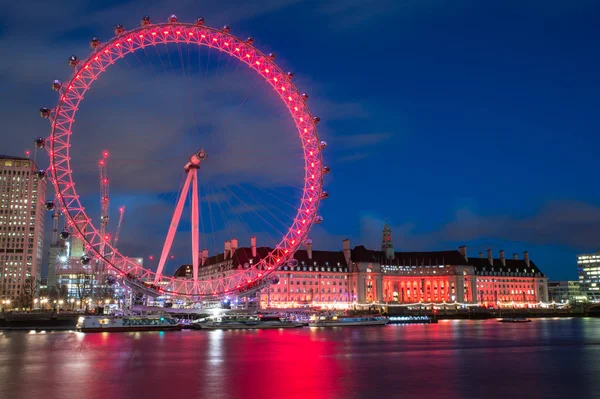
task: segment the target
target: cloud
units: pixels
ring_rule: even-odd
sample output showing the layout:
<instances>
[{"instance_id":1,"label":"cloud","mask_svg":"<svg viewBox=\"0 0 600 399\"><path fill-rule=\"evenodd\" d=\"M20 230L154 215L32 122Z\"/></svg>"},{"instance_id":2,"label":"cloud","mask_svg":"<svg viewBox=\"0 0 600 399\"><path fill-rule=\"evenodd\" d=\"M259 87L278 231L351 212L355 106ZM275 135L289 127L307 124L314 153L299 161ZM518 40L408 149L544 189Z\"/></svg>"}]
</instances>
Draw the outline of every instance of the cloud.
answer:
<instances>
[{"instance_id":1,"label":"cloud","mask_svg":"<svg viewBox=\"0 0 600 399\"><path fill-rule=\"evenodd\" d=\"M394 240L398 247L410 250L430 250L434 248L446 248L475 241L492 242L499 240L518 242L534 245L562 246L580 250L595 250L598 245L597 237L600 236L600 206L576 201L550 201L543 205L535 214L518 218L507 215L480 215L467 209L459 209L454 220L431 231L416 231L416 221L399 225L391 225ZM362 215L360 219L361 232L358 239L373 248L377 248L385 220L381 217L370 215Z\"/></svg>"},{"instance_id":2,"label":"cloud","mask_svg":"<svg viewBox=\"0 0 600 399\"><path fill-rule=\"evenodd\" d=\"M374 133L362 134L344 135L341 144L345 148L351 149L364 147L378 145L392 138L393 134L385 132L387 133Z\"/></svg>"}]
</instances>

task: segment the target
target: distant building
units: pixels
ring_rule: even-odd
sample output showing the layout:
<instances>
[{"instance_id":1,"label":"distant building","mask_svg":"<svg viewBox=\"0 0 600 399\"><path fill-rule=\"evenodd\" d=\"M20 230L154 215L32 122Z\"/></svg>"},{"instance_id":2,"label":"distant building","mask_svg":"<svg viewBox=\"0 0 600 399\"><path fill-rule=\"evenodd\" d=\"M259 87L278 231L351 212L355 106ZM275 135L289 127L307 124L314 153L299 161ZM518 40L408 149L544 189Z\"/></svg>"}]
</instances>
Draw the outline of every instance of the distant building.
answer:
<instances>
[{"instance_id":1,"label":"distant building","mask_svg":"<svg viewBox=\"0 0 600 399\"><path fill-rule=\"evenodd\" d=\"M46 183L42 176L38 177L37 173L38 169L32 159L0 155L0 298L12 299L19 295L27 279L32 277L38 285L40 284L44 234Z\"/></svg>"},{"instance_id":2,"label":"distant building","mask_svg":"<svg viewBox=\"0 0 600 399\"><path fill-rule=\"evenodd\" d=\"M578 255L578 272L581 289L581 293L586 296L589 301L600 301L600 252L593 254L586 254Z\"/></svg>"},{"instance_id":3,"label":"distant building","mask_svg":"<svg viewBox=\"0 0 600 399\"><path fill-rule=\"evenodd\" d=\"M580 288L580 281L548 281L548 291L549 301L559 303L572 302L584 299L586 297L582 295Z\"/></svg>"},{"instance_id":4,"label":"distant building","mask_svg":"<svg viewBox=\"0 0 600 399\"><path fill-rule=\"evenodd\" d=\"M312 251L312 243L306 244L306 249L297 251L294 258L275 272L280 283L271 285L260 292L259 297L261 307L287 308L305 306L311 306L347 308L354 304L385 303L397 304L444 303L479 304L485 306L512 306L548 302L547 279L525 252L523 259L518 259L516 254L510 259L506 259L503 251L499 251L499 257L494 259L490 249L486 257L468 258L466 246L458 250L419 252L395 252L392 240L392 232L386 222L382 235L382 250L370 250L361 245L351 249L349 240L343 240L343 251ZM225 242L224 252L210 257L206 251L201 252L199 277L216 279L224 277L258 262L272 250L266 247L257 247L253 237L250 248L238 248L236 239ZM176 277L191 278L191 265L183 265L175 273Z\"/></svg>"}]
</instances>

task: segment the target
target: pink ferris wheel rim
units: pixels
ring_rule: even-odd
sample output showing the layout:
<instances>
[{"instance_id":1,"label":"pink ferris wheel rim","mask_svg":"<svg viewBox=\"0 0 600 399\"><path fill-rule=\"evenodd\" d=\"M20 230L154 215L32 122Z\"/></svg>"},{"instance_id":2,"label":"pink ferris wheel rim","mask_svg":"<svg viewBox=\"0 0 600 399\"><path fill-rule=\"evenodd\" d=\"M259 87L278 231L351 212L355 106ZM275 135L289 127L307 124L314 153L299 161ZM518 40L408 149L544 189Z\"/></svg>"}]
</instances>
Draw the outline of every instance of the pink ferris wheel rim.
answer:
<instances>
[{"instance_id":1,"label":"pink ferris wheel rim","mask_svg":"<svg viewBox=\"0 0 600 399\"><path fill-rule=\"evenodd\" d=\"M96 47L90 56L78 63L69 81L61 85L58 104L53 111L52 126L48 149L50 160L49 170L59 206L64 213L69 229L83 241L88 255L103 262L122 277L131 274L144 281L155 281L156 273L139 265L116 250L99 232L86 214L77 194L72 176L69 153L71 135L76 113L85 94L95 80L114 62L135 51L160 44L177 43L204 46L226 53L242 62L259 74L277 93L288 109L296 126L303 150L305 167L303 192L298 211L287 232L271 252L259 262L226 277L198 280L196 285L193 280L159 276L160 292L177 296L210 297L232 294L241 291L251 283L258 283L288 261L306 238L316 217L322 193L323 167L320 140L315 126L319 119L312 117L306 104L306 99L291 81L291 76L283 72L274 62L274 57L261 53L249 40L243 41L230 34L228 29L219 30L197 24L170 22L142 26L136 29L121 32L106 43ZM102 245L112 258L103 257L98 249Z\"/></svg>"}]
</instances>

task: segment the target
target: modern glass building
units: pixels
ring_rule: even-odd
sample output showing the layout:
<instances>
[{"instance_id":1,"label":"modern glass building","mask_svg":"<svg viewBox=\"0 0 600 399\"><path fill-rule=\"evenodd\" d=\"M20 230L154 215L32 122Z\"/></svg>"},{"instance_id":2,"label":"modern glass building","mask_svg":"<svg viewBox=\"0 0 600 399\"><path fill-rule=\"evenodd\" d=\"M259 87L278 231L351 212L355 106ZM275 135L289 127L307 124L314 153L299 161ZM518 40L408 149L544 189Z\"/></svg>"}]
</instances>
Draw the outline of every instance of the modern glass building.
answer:
<instances>
[{"instance_id":1,"label":"modern glass building","mask_svg":"<svg viewBox=\"0 0 600 399\"><path fill-rule=\"evenodd\" d=\"M588 301L600 301L600 252L593 254L586 254L578 255L578 271L581 294L587 296Z\"/></svg>"}]
</instances>

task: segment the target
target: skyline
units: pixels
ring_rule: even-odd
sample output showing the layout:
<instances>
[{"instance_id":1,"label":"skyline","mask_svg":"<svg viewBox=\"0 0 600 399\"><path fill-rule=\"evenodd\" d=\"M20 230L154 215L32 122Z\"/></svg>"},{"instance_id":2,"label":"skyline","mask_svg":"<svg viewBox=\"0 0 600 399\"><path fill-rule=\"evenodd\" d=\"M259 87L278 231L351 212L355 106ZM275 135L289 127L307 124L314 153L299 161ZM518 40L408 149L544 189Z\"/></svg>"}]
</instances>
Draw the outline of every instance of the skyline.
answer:
<instances>
[{"instance_id":1,"label":"skyline","mask_svg":"<svg viewBox=\"0 0 600 399\"><path fill-rule=\"evenodd\" d=\"M112 36L109 20L133 28L145 13L160 21L173 12L188 21L202 14L211 26L230 24L236 36L254 35L262 48L277 52L279 61L296 72L298 86L311 93L310 108L323 119L319 127L321 137L330 143L326 157L333 171L325 186L332 195L321 207L325 222L314 228L311 235L317 248L338 249L343 238L377 249L385 218L389 218L397 251L453 249L464 243L472 255L490 247L520 254L527 249L545 274L556 280L576 276L576 254L595 251L600 215L598 192L591 184L582 187L581 181L593 181L595 131L599 125L591 116L597 101L592 92L600 86L599 78L593 73L599 58L581 49L592 48L598 7L548 7L542 17L523 5L518 11L495 5L494 12L480 7L432 8L373 8L370 18L355 18L364 11L351 1L302 14L295 12L300 2L270 3L268 8L236 13L231 5L222 12L198 11L192 6L141 6L136 0L120 7L100 9L81 22L74 11L57 27L44 11L44 23L26 1L11 5L5 14L8 21L22 21L35 30L18 45L41 49L25 69L15 62L2 66L0 82L6 91L20 87L8 103L5 98L1 113L8 125L1 135L5 153L18 156L31 147L33 137L47 135L47 125L35 116L38 106L53 105L54 97L49 85L52 79L67 79L66 58L71 54L88 55L87 42L94 34L105 40ZM132 245L132 236L145 226L141 217L133 215L124 227L121 240L140 256L156 255L158 251ZM9 24L0 37L0 48L14 49L15 26ZM141 195L116 192L112 204L131 206ZM377 47L361 33L363 27L374 31L379 41ZM335 24L311 24L311 30L303 29L310 21L323 22L335 15ZM398 16L407 24L385 24ZM15 138L15 131L37 132ZM381 69L374 75L369 67ZM352 50L360 48L360 58Z\"/></svg>"}]
</instances>

